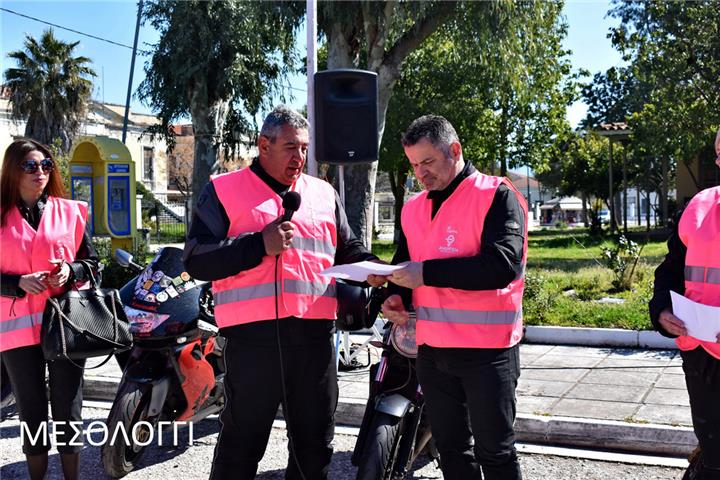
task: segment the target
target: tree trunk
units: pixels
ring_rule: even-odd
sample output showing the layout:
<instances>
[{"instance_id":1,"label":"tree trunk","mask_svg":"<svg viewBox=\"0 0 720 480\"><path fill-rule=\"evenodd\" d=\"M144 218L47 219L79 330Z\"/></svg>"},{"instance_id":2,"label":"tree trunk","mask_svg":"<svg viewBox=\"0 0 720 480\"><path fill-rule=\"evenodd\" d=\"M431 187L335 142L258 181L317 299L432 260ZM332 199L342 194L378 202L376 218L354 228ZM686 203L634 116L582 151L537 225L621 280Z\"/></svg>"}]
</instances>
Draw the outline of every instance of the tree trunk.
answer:
<instances>
[{"instance_id":1,"label":"tree trunk","mask_svg":"<svg viewBox=\"0 0 720 480\"><path fill-rule=\"evenodd\" d=\"M213 174L219 173L220 165L218 154L219 139L228 113L229 104L225 101L217 102L212 105L206 105L201 102L192 101L191 110L194 138L194 160L193 167L192 200L193 208L197 203L199 196Z\"/></svg>"},{"instance_id":2,"label":"tree trunk","mask_svg":"<svg viewBox=\"0 0 720 480\"><path fill-rule=\"evenodd\" d=\"M506 99L504 97L502 106L501 117L499 151L499 156L500 176L504 178L507 174L507 162L508 130L508 111ZM494 164L491 169L492 174L494 175Z\"/></svg>"},{"instance_id":3,"label":"tree trunk","mask_svg":"<svg viewBox=\"0 0 720 480\"><path fill-rule=\"evenodd\" d=\"M663 226L668 226L668 164L668 160L667 156L663 156L661 160L662 177L661 192L662 217L661 221Z\"/></svg>"},{"instance_id":4,"label":"tree trunk","mask_svg":"<svg viewBox=\"0 0 720 480\"><path fill-rule=\"evenodd\" d=\"M395 244L399 241L401 229L401 212L404 204L405 188L406 181L408 176L406 171L402 170L389 172L389 177L394 200L394 229L393 236Z\"/></svg>"},{"instance_id":5,"label":"tree trunk","mask_svg":"<svg viewBox=\"0 0 720 480\"><path fill-rule=\"evenodd\" d=\"M588 215L587 200L587 193L583 191L582 193L581 191L582 209L583 223L586 228L589 227Z\"/></svg>"}]
</instances>

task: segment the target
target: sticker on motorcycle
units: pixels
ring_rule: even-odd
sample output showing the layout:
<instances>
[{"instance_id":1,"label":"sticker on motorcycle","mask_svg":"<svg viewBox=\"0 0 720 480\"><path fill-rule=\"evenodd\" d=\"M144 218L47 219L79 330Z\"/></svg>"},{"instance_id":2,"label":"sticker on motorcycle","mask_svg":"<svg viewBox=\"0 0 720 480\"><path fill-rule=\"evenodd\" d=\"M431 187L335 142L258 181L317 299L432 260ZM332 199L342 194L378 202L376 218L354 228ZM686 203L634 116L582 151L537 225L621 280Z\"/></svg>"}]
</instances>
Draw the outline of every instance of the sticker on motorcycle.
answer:
<instances>
[{"instance_id":1,"label":"sticker on motorcycle","mask_svg":"<svg viewBox=\"0 0 720 480\"><path fill-rule=\"evenodd\" d=\"M177 290L172 286L168 286L165 291L170 297L170 298L174 298L178 296L179 294Z\"/></svg>"},{"instance_id":2,"label":"sticker on motorcycle","mask_svg":"<svg viewBox=\"0 0 720 480\"><path fill-rule=\"evenodd\" d=\"M140 310L125 306L124 309L130 323L130 332L134 335L139 335L148 334L159 325L169 318L170 314L161 314Z\"/></svg>"},{"instance_id":3,"label":"sticker on motorcycle","mask_svg":"<svg viewBox=\"0 0 720 480\"><path fill-rule=\"evenodd\" d=\"M158 282L164 277L164 273L161 271L157 271L153 273L151 278L154 282Z\"/></svg>"},{"instance_id":4,"label":"sticker on motorcycle","mask_svg":"<svg viewBox=\"0 0 720 480\"><path fill-rule=\"evenodd\" d=\"M161 303L167 301L169 297L168 298L168 294L163 291L157 293L156 297L157 301Z\"/></svg>"}]
</instances>

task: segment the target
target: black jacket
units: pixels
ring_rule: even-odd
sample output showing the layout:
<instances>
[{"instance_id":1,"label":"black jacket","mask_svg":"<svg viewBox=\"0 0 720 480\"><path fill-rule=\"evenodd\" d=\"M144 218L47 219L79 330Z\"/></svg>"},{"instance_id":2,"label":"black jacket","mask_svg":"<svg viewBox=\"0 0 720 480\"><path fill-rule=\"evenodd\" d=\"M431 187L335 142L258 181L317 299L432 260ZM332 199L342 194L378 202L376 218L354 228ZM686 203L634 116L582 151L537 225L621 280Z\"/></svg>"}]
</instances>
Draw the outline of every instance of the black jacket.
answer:
<instances>
[{"instance_id":1,"label":"black jacket","mask_svg":"<svg viewBox=\"0 0 720 480\"><path fill-rule=\"evenodd\" d=\"M673 231L667 243L668 247L668 252L663 261L656 269L653 296L649 303L650 318L655 329L664 336L672 338L676 337L665 330L659 323L659 316L662 311L672 305L670 291L674 291L679 294L684 295L685 291L684 278L684 271L687 248L680 239L678 227L681 213L677 215Z\"/></svg>"},{"instance_id":2,"label":"black jacket","mask_svg":"<svg viewBox=\"0 0 720 480\"><path fill-rule=\"evenodd\" d=\"M266 253L261 232L248 233L235 237L227 238L230 222L227 213L218 198L213 183L209 182L205 187L198 200L185 246L183 259L187 272L197 279L210 281L222 279L253 268L260 264ZM336 192L337 245L334 264L343 264L376 259L355 236L350 227L344 210ZM222 329L225 336L238 336L242 327L244 337L250 329L257 331L257 338L253 341L261 341L274 338L275 330L274 322L253 322L253 323ZM304 330L318 330L316 335L321 336L332 330L334 322L314 321L310 322L292 318L283 320L283 327ZM277 181L264 171L256 159L249 168L274 191L282 197L290 187Z\"/></svg>"},{"instance_id":3,"label":"black jacket","mask_svg":"<svg viewBox=\"0 0 720 480\"><path fill-rule=\"evenodd\" d=\"M423 281L427 286L468 290L491 290L504 288L524 272L523 258L525 235L525 215L514 193L506 185L499 185L484 221L479 254L473 256L428 260L423 262ZM467 161L464 169L443 191L429 191L428 198L433 202L432 215L434 217L442 204L456 189L463 180L477 170ZM393 260L394 264L410 260L406 237L403 231ZM391 285L390 292L401 294L407 306L411 304L409 290Z\"/></svg>"}]
</instances>

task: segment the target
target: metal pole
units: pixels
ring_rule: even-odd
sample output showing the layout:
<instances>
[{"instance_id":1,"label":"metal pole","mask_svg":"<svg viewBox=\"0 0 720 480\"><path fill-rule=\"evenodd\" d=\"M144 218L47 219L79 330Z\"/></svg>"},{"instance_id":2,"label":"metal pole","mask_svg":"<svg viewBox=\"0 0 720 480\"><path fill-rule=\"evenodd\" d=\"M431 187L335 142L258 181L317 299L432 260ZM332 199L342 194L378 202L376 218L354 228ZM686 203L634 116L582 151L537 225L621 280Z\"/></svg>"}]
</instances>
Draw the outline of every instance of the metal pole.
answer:
<instances>
[{"instance_id":1,"label":"metal pole","mask_svg":"<svg viewBox=\"0 0 720 480\"><path fill-rule=\"evenodd\" d=\"M315 114L314 91L314 76L317 69L316 46L317 48L317 6L315 0L307 0L307 19L306 23L307 45L307 106L308 120L310 127L310 144L308 150L307 164L308 168L308 175L318 177L318 165L316 157L315 138ZM345 195L342 191L340 195Z\"/></svg>"},{"instance_id":2,"label":"metal pole","mask_svg":"<svg viewBox=\"0 0 720 480\"><path fill-rule=\"evenodd\" d=\"M623 165L622 163L623 171L622 173L623 177L623 195L622 199L623 205L623 229L626 236L628 227L627 222L627 159L627 145L623 145Z\"/></svg>"},{"instance_id":3,"label":"metal pole","mask_svg":"<svg viewBox=\"0 0 720 480\"><path fill-rule=\"evenodd\" d=\"M533 215L533 220L534 218L534 210L532 207L530 188L529 163L526 167L526 171L527 191L527 198L528 208L532 211Z\"/></svg>"},{"instance_id":4,"label":"metal pole","mask_svg":"<svg viewBox=\"0 0 720 480\"><path fill-rule=\"evenodd\" d=\"M138 9L132 54L131 61L127 94L126 98L125 113L123 122L122 139L123 145L126 141L128 121L133 78L135 61L136 56L140 25L142 12L143 0L138 1Z\"/></svg>"},{"instance_id":5,"label":"metal pole","mask_svg":"<svg viewBox=\"0 0 720 480\"><path fill-rule=\"evenodd\" d=\"M609 138L609 196L610 218L610 226L612 232L615 228L615 214L614 203L613 180L613 142Z\"/></svg>"}]
</instances>

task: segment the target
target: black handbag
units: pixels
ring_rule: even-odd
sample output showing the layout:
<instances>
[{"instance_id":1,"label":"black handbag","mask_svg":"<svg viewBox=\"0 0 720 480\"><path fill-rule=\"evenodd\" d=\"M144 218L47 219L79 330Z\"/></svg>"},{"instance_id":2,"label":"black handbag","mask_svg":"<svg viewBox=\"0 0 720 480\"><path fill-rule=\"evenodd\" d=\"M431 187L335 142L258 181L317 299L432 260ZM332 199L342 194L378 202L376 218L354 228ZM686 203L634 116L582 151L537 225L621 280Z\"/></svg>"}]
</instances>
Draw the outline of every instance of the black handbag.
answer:
<instances>
[{"instance_id":1,"label":"black handbag","mask_svg":"<svg viewBox=\"0 0 720 480\"><path fill-rule=\"evenodd\" d=\"M92 368L96 368L108 361L113 354L129 349L132 345L132 336L127 318L117 289L99 289L92 278L90 290L72 290L48 299L44 310L41 331L41 346L46 360L64 359L69 361L80 368L73 360L77 360L106 355L109 356L102 363Z\"/></svg>"}]
</instances>

